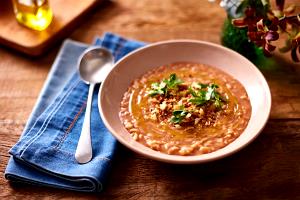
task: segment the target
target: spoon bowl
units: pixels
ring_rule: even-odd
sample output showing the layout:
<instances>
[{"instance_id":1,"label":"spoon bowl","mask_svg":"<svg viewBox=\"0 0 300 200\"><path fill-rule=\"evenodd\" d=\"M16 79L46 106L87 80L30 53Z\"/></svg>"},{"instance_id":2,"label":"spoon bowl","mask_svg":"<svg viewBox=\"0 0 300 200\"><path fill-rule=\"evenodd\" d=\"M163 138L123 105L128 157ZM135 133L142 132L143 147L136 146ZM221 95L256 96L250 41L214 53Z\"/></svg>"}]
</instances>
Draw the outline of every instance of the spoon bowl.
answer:
<instances>
[{"instance_id":1,"label":"spoon bowl","mask_svg":"<svg viewBox=\"0 0 300 200\"><path fill-rule=\"evenodd\" d=\"M78 66L79 74L82 80L88 84L91 83L95 84L103 81L105 77L111 69L113 65L114 59L110 51L102 47L92 47L87 49L82 53L82 54L79 59Z\"/></svg>"},{"instance_id":2,"label":"spoon bowl","mask_svg":"<svg viewBox=\"0 0 300 200\"><path fill-rule=\"evenodd\" d=\"M89 90L85 115L81 133L75 154L75 158L77 162L81 164L89 162L92 158L92 147L90 129L90 120L92 99L94 88L96 83L101 83L112 68L114 60L112 55L107 49L100 47L91 47L84 51L80 57L78 63L78 68L79 74L82 80L87 84L89 84Z\"/></svg>"}]
</instances>

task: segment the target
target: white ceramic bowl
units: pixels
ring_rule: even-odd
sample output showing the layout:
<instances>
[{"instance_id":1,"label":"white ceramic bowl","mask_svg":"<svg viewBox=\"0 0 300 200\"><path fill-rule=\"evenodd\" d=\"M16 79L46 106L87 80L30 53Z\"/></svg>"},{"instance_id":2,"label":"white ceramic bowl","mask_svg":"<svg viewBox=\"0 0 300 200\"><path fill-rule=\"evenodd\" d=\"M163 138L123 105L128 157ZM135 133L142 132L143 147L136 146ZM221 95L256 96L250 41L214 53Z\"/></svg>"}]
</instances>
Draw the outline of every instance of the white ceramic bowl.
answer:
<instances>
[{"instance_id":1,"label":"white ceramic bowl","mask_svg":"<svg viewBox=\"0 0 300 200\"><path fill-rule=\"evenodd\" d=\"M139 49L129 54L116 63L101 85L98 100L99 110L105 125L117 140L124 145L132 150L145 156L153 159L170 163L178 163L182 164L201 163L210 161L222 158L240 150L256 138L263 128L268 119L271 107L271 97L269 88L265 79L259 70L248 60L239 54L222 46L206 42L193 40L172 40L151 44ZM155 151L133 140L131 136L123 126L119 118L120 104L123 94L128 88L131 82L153 68L163 65L181 61L187 61L206 64L216 67L231 75L242 83L246 90L250 99L252 110L251 118L244 132L234 141L225 147L211 153L194 156L189 156L169 155Z\"/></svg>"}]
</instances>

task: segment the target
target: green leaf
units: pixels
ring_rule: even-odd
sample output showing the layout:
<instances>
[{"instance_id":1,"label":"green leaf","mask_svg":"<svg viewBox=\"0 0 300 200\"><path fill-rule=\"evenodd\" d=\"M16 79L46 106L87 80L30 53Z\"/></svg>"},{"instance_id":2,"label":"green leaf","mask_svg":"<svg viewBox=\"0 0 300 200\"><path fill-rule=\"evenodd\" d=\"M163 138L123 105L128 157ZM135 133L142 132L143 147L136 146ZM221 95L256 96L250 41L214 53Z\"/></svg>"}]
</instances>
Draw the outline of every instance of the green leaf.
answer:
<instances>
[{"instance_id":1,"label":"green leaf","mask_svg":"<svg viewBox=\"0 0 300 200\"><path fill-rule=\"evenodd\" d=\"M148 93L148 95L153 96L158 95L162 95L167 96L170 91L172 90L176 90L178 89L178 85L182 84L183 82L181 79L177 78L176 74L171 74L169 77L169 79L165 79L162 81L158 83L159 82L155 82L151 84L151 89Z\"/></svg>"},{"instance_id":2,"label":"green leaf","mask_svg":"<svg viewBox=\"0 0 300 200\"><path fill-rule=\"evenodd\" d=\"M202 88L200 89L204 88L206 88L210 85L208 84L206 84L198 83L198 85Z\"/></svg>"},{"instance_id":3,"label":"green leaf","mask_svg":"<svg viewBox=\"0 0 300 200\"><path fill-rule=\"evenodd\" d=\"M197 97L197 95L195 91L190 87L188 89L190 93L190 95L191 93L193 97Z\"/></svg>"},{"instance_id":4,"label":"green leaf","mask_svg":"<svg viewBox=\"0 0 300 200\"><path fill-rule=\"evenodd\" d=\"M171 117L170 122L177 124L181 123L182 121L186 116L189 112L184 110L174 110L172 114L174 115Z\"/></svg>"},{"instance_id":5,"label":"green leaf","mask_svg":"<svg viewBox=\"0 0 300 200\"><path fill-rule=\"evenodd\" d=\"M215 99L215 96L217 92L216 91L216 90L219 86L215 84L213 84L209 85L209 86L206 93L205 98L207 101L214 99Z\"/></svg>"},{"instance_id":6,"label":"green leaf","mask_svg":"<svg viewBox=\"0 0 300 200\"><path fill-rule=\"evenodd\" d=\"M151 84L151 89L153 89L149 91L148 94L148 95L152 96L159 95L164 95L166 91L166 84L164 83L158 83L156 82Z\"/></svg>"},{"instance_id":7,"label":"green leaf","mask_svg":"<svg viewBox=\"0 0 300 200\"><path fill-rule=\"evenodd\" d=\"M179 118L175 118L177 117L172 116L171 120L169 121L175 124L179 124L182 120Z\"/></svg>"},{"instance_id":8,"label":"green leaf","mask_svg":"<svg viewBox=\"0 0 300 200\"><path fill-rule=\"evenodd\" d=\"M176 116L182 115L181 114L185 111L181 110L175 110L174 112L173 110L173 115Z\"/></svg>"},{"instance_id":9,"label":"green leaf","mask_svg":"<svg viewBox=\"0 0 300 200\"><path fill-rule=\"evenodd\" d=\"M167 86L168 89L174 89L179 85L183 83L183 81L181 79L177 78L176 74L172 74L168 77L170 78L168 79L163 80L163 81Z\"/></svg>"},{"instance_id":10,"label":"green leaf","mask_svg":"<svg viewBox=\"0 0 300 200\"><path fill-rule=\"evenodd\" d=\"M201 89L196 91L191 88L189 88L189 92L192 94L193 98L189 99L188 101L198 106L200 106L210 102L214 103L215 107L219 109L220 108L221 108L223 100L220 95L217 91L217 88L219 88L219 86L215 84L208 84L210 85L205 85L205 88Z\"/></svg>"},{"instance_id":11,"label":"green leaf","mask_svg":"<svg viewBox=\"0 0 300 200\"><path fill-rule=\"evenodd\" d=\"M152 90L150 91L149 91L148 95L150 95L152 97L156 95L162 95L165 93L161 90Z\"/></svg>"},{"instance_id":12,"label":"green leaf","mask_svg":"<svg viewBox=\"0 0 300 200\"><path fill-rule=\"evenodd\" d=\"M189 98L189 102L190 102L198 106L202 105L208 102L207 101L207 100L197 97L196 98L190 99Z\"/></svg>"}]
</instances>

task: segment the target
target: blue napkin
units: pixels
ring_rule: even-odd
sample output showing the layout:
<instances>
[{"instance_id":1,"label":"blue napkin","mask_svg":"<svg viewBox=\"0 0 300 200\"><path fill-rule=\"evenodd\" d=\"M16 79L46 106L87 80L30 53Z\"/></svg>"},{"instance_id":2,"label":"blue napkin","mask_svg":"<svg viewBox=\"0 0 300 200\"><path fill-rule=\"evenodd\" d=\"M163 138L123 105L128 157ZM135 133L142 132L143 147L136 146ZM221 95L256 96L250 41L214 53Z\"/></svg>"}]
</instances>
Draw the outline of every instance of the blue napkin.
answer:
<instances>
[{"instance_id":1,"label":"blue napkin","mask_svg":"<svg viewBox=\"0 0 300 200\"><path fill-rule=\"evenodd\" d=\"M66 40L63 45L52 67L39 97L20 139L17 143L9 152L12 155L9 161L5 172L5 176L8 180L80 191L93 192L101 191L106 178L113 158L117 143L115 139L108 131L105 127L101 119L98 111L97 100L98 90L99 86L95 88L93 96L91 119L91 129L93 152L93 158L89 163L83 164L78 164L74 157L83 122L84 115L88 91L88 85L81 81L77 72L77 60L79 56L89 45L69 40ZM107 32L102 38L97 38L93 44L104 47L108 49L113 53L116 61L131 51L144 45L143 43L125 39L119 36Z\"/></svg>"}]
</instances>

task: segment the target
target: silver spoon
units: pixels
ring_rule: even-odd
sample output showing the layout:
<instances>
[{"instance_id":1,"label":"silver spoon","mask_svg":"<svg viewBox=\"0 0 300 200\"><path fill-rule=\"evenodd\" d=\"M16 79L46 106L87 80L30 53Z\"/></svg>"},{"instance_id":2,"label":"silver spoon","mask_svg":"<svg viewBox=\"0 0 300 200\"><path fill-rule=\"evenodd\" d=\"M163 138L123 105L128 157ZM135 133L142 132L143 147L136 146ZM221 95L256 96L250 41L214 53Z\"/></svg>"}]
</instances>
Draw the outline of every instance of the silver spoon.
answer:
<instances>
[{"instance_id":1,"label":"silver spoon","mask_svg":"<svg viewBox=\"0 0 300 200\"><path fill-rule=\"evenodd\" d=\"M91 107L94 88L95 84L102 82L108 73L111 69L113 65L114 59L111 53L107 50L101 47L92 47L85 50L81 55L78 62L78 68L79 74L81 78L85 83L90 85L89 88L87 103L84 120L81 133L75 154L75 158L78 163L86 163L90 161L92 157L92 149L90 129L90 123Z\"/></svg>"}]
</instances>

